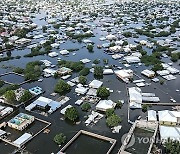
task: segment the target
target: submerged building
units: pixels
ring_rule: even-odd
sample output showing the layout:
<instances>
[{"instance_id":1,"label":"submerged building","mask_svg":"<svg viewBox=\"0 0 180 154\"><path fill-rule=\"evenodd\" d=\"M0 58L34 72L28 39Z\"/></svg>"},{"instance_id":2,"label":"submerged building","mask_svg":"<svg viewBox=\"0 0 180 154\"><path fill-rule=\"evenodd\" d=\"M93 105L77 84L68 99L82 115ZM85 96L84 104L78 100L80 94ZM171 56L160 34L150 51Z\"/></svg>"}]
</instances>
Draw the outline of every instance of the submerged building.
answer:
<instances>
[{"instance_id":1,"label":"submerged building","mask_svg":"<svg viewBox=\"0 0 180 154\"><path fill-rule=\"evenodd\" d=\"M9 121L8 122L8 126L15 129L22 131L23 130L27 127L32 123L34 122L35 118L36 117L23 113L19 113L18 115L13 118Z\"/></svg>"}]
</instances>

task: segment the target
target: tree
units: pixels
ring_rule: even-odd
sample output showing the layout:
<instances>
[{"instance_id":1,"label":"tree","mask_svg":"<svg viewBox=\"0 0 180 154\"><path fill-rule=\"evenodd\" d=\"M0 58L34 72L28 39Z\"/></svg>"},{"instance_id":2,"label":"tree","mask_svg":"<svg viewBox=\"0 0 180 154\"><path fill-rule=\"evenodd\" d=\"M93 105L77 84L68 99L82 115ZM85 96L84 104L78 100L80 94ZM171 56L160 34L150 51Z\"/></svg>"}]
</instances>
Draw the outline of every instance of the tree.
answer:
<instances>
[{"instance_id":1,"label":"tree","mask_svg":"<svg viewBox=\"0 0 180 154\"><path fill-rule=\"evenodd\" d=\"M23 95L21 96L20 101L21 102L25 102L32 98L32 94L27 90L25 90Z\"/></svg>"},{"instance_id":2,"label":"tree","mask_svg":"<svg viewBox=\"0 0 180 154\"><path fill-rule=\"evenodd\" d=\"M82 85L86 84L87 80L85 76L79 76L79 83L84 84Z\"/></svg>"},{"instance_id":3,"label":"tree","mask_svg":"<svg viewBox=\"0 0 180 154\"><path fill-rule=\"evenodd\" d=\"M92 44L88 44L87 47L88 51L91 52L93 51L93 45Z\"/></svg>"},{"instance_id":4,"label":"tree","mask_svg":"<svg viewBox=\"0 0 180 154\"><path fill-rule=\"evenodd\" d=\"M123 104L122 103L119 99L116 103L116 108L121 108Z\"/></svg>"},{"instance_id":5,"label":"tree","mask_svg":"<svg viewBox=\"0 0 180 154\"><path fill-rule=\"evenodd\" d=\"M180 142L177 140L171 140L169 137L168 139L165 143L164 146L165 144L165 149L166 153L171 154L178 154L180 150Z\"/></svg>"},{"instance_id":6,"label":"tree","mask_svg":"<svg viewBox=\"0 0 180 154\"><path fill-rule=\"evenodd\" d=\"M58 144L59 145L63 144L64 142L65 144L66 136L62 133L58 134L54 137L54 142Z\"/></svg>"},{"instance_id":7,"label":"tree","mask_svg":"<svg viewBox=\"0 0 180 154\"><path fill-rule=\"evenodd\" d=\"M164 80L160 80L160 84L163 85L164 84Z\"/></svg>"},{"instance_id":8,"label":"tree","mask_svg":"<svg viewBox=\"0 0 180 154\"><path fill-rule=\"evenodd\" d=\"M110 116L106 119L106 123L109 127L113 127L118 126L121 121L122 121L120 117L115 114L112 114L114 115Z\"/></svg>"},{"instance_id":9,"label":"tree","mask_svg":"<svg viewBox=\"0 0 180 154\"><path fill-rule=\"evenodd\" d=\"M109 61L108 59L103 59L104 64L106 64L107 65Z\"/></svg>"},{"instance_id":10,"label":"tree","mask_svg":"<svg viewBox=\"0 0 180 154\"><path fill-rule=\"evenodd\" d=\"M24 69L23 69L19 67L18 67L13 70L15 73L22 74L24 73Z\"/></svg>"},{"instance_id":11,"label":"tree","mask_svg":"<svg viewBox=\"0 0 180 154\"><path fill-rule=\"evenodd\" d=\"M16 101L16 96L14 91L12 90L10 90L6 92L5 95L4 95L7 100L7 101L12 103L12 102Z\"/></svg>"},{"instance_id":12,"label":"tree","mask_svg":"<svg viewBox=\"0 0 180 154\"><path fill-rule=\"evenodd\" d=\"M100 60L98 59L96 59L92 62L95 64L99 64L100 62Z\"/></svg>"},{"instance_id":13,"label":"tree","mask_svg":"<svg viewBox=\"0 0 180 154\"><path fill-rule=\"evenodd\" d=\"M68 108L65 112L65 118L66 118L74 122L76 120L79 118L79 114L76 108L74 107L70 107L72 108Z\"/></svg>"},{"instance_id":14,"label":"tree","mask_svg":"<svg viewBox=\"0 0 180 154\"><path fill-rule=\"evenodd\" d=\"M171 59L173 62L177 62L179 58L178 54L174 53L172 54L171 55Z\"/></svg>"},{"instance_id":15,"label":"tree","mask_svg":"<svg viewBox=\"0 0 180 154\"><path fill-rule=\"evenodd\" d=\"M148 107L148 105L144 104L142 106L142 111L145 112L147 111Z\"/></svg>"},{"instance_id":16,"label":"tree","mask_svg":"<svg viewBox=\"0 0 180 154\"><path fill-rule=\"evenodd\" d=\"M86 102L87 103L83 103L81 106L82 111L86 111L87 112L90 108L91 110L91 105L90 104Z\"/></svg>"},{"instance_id":17,"label":"tree","mask_svg":"<svg viewBox=\"0 0 180 154\"><path fill-rule=\"evenodd\" d=\"M89 74L90 70L90 69L85 67L85 68L82 69L79 73L80 76L87 76Z\"/></svg>"},{"instance_id":18,"label":"tree","mask_svg":"<svg viewBox=\"0 0 180 154\"><path fill-rule=\"evenodd\" d=\"M97 76L103 76L103 68L101 66L97 66L95 67L94 68L94 75Z\"/></svg>"},{"instance_id":19,"label":"tree","mask_svg":"<svg viewBox=\"0 0 180 154\"><path fill-rule=\"evenodd\" d=\"M114 113L115 115L115 113L114 109L107 109L105 113L107 118L108 117L109 117L113 115Z\"/></svg>"},{"instance_id":20,"label":"tree","mask_svg":"<svg viewBox=\"0 0 180 154\"><path fill-rule=\"evenodd\" d=\"M11 57L12 54L11 51L7 51L6 53L8 57Z\"/></svg>"},{"instance_id":21,"label":"tree","mask_svg":"<svg viewBox=\"0 0 180 154\"><path fill-rule=\"evenodd\" d=\"M163 68L162 64L158 63L154 65L152 69L152 70L156 72L156 71L161 70L163 70Z\"/></svg>"},{"instance_id":22,"label":"tree","mask_svg":"<svg viewBox=\"0 0 180 154\"><path fill-rule=\"evenodd\" d=\"M67 83L64 81L60 79L56 85L54 91L57 93L62 94L67 93L71 90L71 86Z\"/></svg>"},{"instance_id":23,"label":"tree","mask_svg":"<svg viewBox=\"0 0 180 154\"><path fill-rule=\"evenodd\" d=\"M105 99L109 97L110 95L110 91L105 87L101 87L97 89L97 96L103 99Z\"/></svg>"},{"instance_id":24,"label":"tree","mask_svg":"<svg viewBox=\"0 0 180 154\"><path fill-rule=\"evenodd\" d=\"M0 80L0 87L1 87L5 84L3 80Z\"/></svg>"}]
</instances>

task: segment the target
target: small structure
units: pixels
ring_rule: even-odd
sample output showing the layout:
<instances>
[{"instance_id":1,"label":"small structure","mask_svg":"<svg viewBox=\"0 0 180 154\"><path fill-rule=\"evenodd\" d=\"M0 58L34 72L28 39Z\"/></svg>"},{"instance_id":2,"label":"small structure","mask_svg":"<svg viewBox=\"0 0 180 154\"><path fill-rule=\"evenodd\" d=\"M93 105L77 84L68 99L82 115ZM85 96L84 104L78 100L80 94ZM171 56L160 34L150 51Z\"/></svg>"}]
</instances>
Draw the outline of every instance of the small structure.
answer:
<instances>
[{"instance_id":1,"label":"small structure","mask_svg":"<svg viewBox=\"0 0 180 154\"><path fill-rule=\"evenodd\" d=\"M114 73L112 69L104 69L103 72L104 75L113 74Z\"/></svg>"},{"instance_id":2,"label":"small structure","mask_svg":"<svg viewBox=\"0 0 180 154\"><path fill-rule=\"evenodd\" d=\"M126 69L121 69L123 70L119 70L115 71L115 73L117 76L119 78L125 82L128 83L129 81L129 79L133 78L133 71L130 69L124 70Z\"/></svg>"},{"instance_id":3,"label":"small structure","mask_svg":"<svg viewBox=\"0 0 180 154\"><path fill-rule=\"evenodd\" d=\"M8 126L15 129L22 131L23 130L32 123L33 123L35 119L34 116L29 115L24 113L19 113L16 117L12 118L9 122L8 120Z\"/></svg>"},{"instance_id":4,"label":"small structure","mask_svg":"<svg viewBox=\"0 0 180 154\"><path fill-rule=\"evenodd\" d=\"M62 103L60 102L55 101L51 99L44 97L40 96L42 97L40 97L32 103L25 108L27 111L31 111L32 109L36 107L40 109L48 109L48 113L50 114L57 110L57 109L61 107Z\"/></svg>"},{"instance_id":5,"label":"small structure","mask_svg":"<svg viewBox=\"0 0 180 154\"><path fill-rule=\"evenodd\" d=\"M51 57L57 57L58 55L59 54L55 52L51 52L47 55Z\"/></svg>"},{"instance_id":6,"label":"small structure","mask_svg":"<svg viewBox=\"0 0 180 154\"><path fill-rule=\"evenodd\" d=\"M17 139L13 142L16 146L20 148L21 147L30 140L32 139L32 135L28 133L26 133L24 134Z\"/></svg>"},{"instance_id":7,"label":"small structure","mask_svg":"<svg viewBox=\"0 0 180 154\"><path fill-rule=\"evenodd\" d=\"M47 68L43 70L43 71L45 75L49 75L54 76L57 71L53 69Z\"/></svg>"},{"instance_id":8,"label":"small structure","mask_svg":"<svg viewBox=\"0 0 180 154\"><path fill-rule=\"evenodd\" d=\"M95 123L94 124L98 122L102 117L103 119L103 115L97 112L92 111L92 112L89 116L88 114L88 118L85 122L86 126L90 125L91 123Z\"/></svg>"},{"instance_id":9,"label":"small structure","mask_svg":"<svg viewBox=\"0 0 180 154\"><path fill-rule=\"evenodd\" d=\"M98 89L99 88L102 86L103 82L102 82L98 80L93 80L89 85L90 88Z\"/></svg>"},{"instance_id":10,"label":"small structure","mask_svg":"<svg viewBox=\"0 0 180 154\"><path fill-rule=\"evenodd\" d=\"M69 51L67 50L61 50L60 53L61 55L65 55L69 54Z\"/></svg>"},{"instance_id":11,"label":"small structure","mask_svg":"<svg viewBox=\"0 0 180 154\"><path fill-rule=\"evenodd\" d=\"M39 95L43 93L42 88L41 88L37 86L35 87L34 87L30 89L29 90L30 93L34 95Z\"/></svg>"},{"instance_id":12,"label":"small structure","mask_svg":"<svg viewBox=\"0 0 180 154\"><path fill-rule=\"evenodd\" d=\"M180 141L180 127L165 126L160 125L159 127L161 140L162 143L166 143L164 142L168 140L169 137L171 140L176 140Z\"/></svg>"},{"instance_id":13,"label":"small structure","mask_svg":"<svg viewBox=\"0 0 180 154\"><path fill-rule=\"evenodd\" d=\"M82 86L78 86L80 87L75 88L75 92L79 94L80 94L84 95L87 91L89 89Z\"/></svg>"},{"instance_id":14,"label":"small structure","mask_svg":"<svg viewBox=\"0 0 180 154\"><path fill-rule=\"evenodd\" d=\"M7 115L13 112L13 108L12 107L8 107L2 106L0 104L0 119L1 119Z\"/></svg>"},{"instance_id":15,"label":"small structure","mask_svg":"<svg viewBox=\"0 0 180 154\"><path fill-rule=\"evenodd\" d=\"M151 70L146 69L142 71L141 74L142 74L149 78L153 78L155 76L155 72Z\"/></svg>"},{"instance_id":16,"label":"small structure","mask_svg":"<svg viewBox=\"0 0 180 154\"><path fill-rule=\"evenodd\" d=\"M111 100L103 100L99 101L100 102L96 105L96 109L102 111L107 111L105 110L110 109L115 108L116 104L117 103L115 103Z\"/></svg>"},{"instance_id":17,"label":"small structure","mask_svg":"<svg viewBox=\"0 0 180 154\"><path fill-rule=\"evenodd\" d=\"M142 94L140 93L142 93L140 88L136 87L130 87L132 88L128 88L129 96L129 107L132 108L141 108L142 106L141 107L142 101Z\"/></svg>"},{"instance_id":18,"label":"small structure","mask_svg":"<svg viewBox=\"0 0 180 154\"><path fill-rule=\"evenodd\" d=\"M62 76L66 75L71 73L73 71L70 69L65 67L61 67L61 68L57 70L57 73Z\"/></svg>"},{"instance_id":19,"label":"small structure","mask_svg":"<svg viewBox=\"0 0 180 154\"><path fill-rule=\"evenodd\" d=\"M163 125L175 125L180 124L180 111L176 111L162 110L163 111L158 111L159 121L160 124Z\"/></svg>"},{"instance_id":20,"label":"small structure","mask_svg":"<svg viewBox=\"0 0 180 154\"><path fill-rule=\"evenodd\" d=\"M152 110L148 110L148 121L157 121L157 118L156 111Z\"/></svg>"},{"instance_id":21,"label":"small structure","mask_svg":"<svg viewBox=\"0 0 180 154\"><path fill-rule=\"evenodd\" d=\"M127 63L131 64L129 63L139 63L140 61L139 57L133 56L127 56L123 58L127 61Z\"/></svg>"},{"instance_id":22,"label":"small structure","mask_svg":"<svg viewBox=\"0 0 180 154\"><path fill-rule=\"evenodd\" d=\"M60 111L61 114L65 115L66 110L69 108L74 107L71 105L69 105L67 106Z\"/></svg>"}]
</instances>

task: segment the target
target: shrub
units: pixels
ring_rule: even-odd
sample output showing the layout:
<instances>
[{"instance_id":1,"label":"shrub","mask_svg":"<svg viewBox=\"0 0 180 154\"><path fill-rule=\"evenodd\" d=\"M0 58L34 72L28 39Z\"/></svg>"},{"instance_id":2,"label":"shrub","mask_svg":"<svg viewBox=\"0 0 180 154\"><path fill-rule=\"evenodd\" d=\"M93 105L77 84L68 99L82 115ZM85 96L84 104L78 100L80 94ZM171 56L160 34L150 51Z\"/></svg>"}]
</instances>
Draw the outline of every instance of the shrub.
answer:
<instances>
[{"instance_id":1,"label":"shrub","mask_svg":"<svg viewBox=\"0 0 180 154\"><path fill-rule=\"evenodd\" d=\"M79 114L76 108L74 107L70 107L72 108L68 108L65 112L65 118L66 118L74 122L76 120L79 118Z\"/></svg>"},{"instance_id":2,"label":"shrub","mask_svg":"<svg viewBox=\"0 0 180 154\"><path fill-rule=\"evenodd\" d=\"M60 79L56 85L55 84L55 89L53 90L57 93L62 94L68 93L71 89L71 86L67 83L64 81Z\"/></svg>"},{"instance_id":3,"label":"shrub","mask_svg":"<svg viewBox=\"0 0 180 154\"><path fill-rule=\"evenodd\" d=\"M82 85L86 84L87 80L85 76L79 76L79 83L84 84Z\"/></svg>"},{"instance_id":4,"label":"shrub","mask_svg":"<svg viewBox=\"0 0 180 154\"><path fill-rule=\"evenodd\" d=\"M105 87L101 87L97 89L97 96L103 99L105 99L109 97L110 95L110 94L109 90Z\"/></svg>"},{"instance_id":5,"label":"shrub","mask_svg":"<svg viewBox=\"0 0 180 154\"><path fill-rule=\"evenodd\" d=\"M121 121L122 121L120 117L115 114L113 114L113 115L108 117L106 120L106 122L109 127L113 127L118 126Z\"/></svg>"},{"instance_id":6,"label":"shrub","mask_svg":"<svg viewBox=\"0 0 180 154\"><path fill-rule=\"evenodd\" d=\"M83 103L81 106L82 111L86 111L87 112L90 108L91 110L91 105L88 103Z\"/></svg>"},{"instance_id":7,"label":"shrub","mask_svg":"<svg viewBox=\"0 0 180 154\"><path fill-rule=\"evenodd\" d=\"M60 133L61 134L57 134L54 138L54 142L58 144L59 145L63 144L64 142L65 144L66 136L64 134Z\"/></svg>"}]
</instances>

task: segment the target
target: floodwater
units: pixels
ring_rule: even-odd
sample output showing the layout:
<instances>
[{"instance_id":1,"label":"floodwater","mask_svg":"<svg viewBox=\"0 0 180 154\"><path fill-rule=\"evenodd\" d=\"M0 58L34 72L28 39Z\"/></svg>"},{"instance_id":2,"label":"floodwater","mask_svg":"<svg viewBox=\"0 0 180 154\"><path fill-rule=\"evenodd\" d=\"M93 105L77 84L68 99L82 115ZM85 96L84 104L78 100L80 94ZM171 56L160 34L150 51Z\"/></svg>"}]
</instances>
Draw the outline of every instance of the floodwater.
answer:
<instances>
[{"instance_id":1,"label":"floodwater","mask_svg":"<svg viewBox=\"0 0 180 154\"><path fill-rule=\"evenodd\" d=\"M101 81L103 81L104 85L115 91L108 97L114 101L121 99L126 101L122 108L115 111L122 119L122 128L119 134L112 134L111 130L107 127L105 122L105 118L101 119L95 126L91 127L86 127L84 123L85 119L84 116L88 114L81 111L80 107L77 108L80 114L80 121L83 121L78 125L74 125L67 121L60 120L61 117L63 117L60 113L61 108L51 115L47 117L38 114L32 113L31 114L41 119L51 122L50 130L50 134L45 134L41 133L27 144L26 150L34 154L49 154L52 152L57 153L61 148L53 142L54 136L58 133L64 133L67 137L67 142L81 129L82 129L102 135L116 139L118 141L115 147L111 153L116 154L121 145L121 138L123 134L128 132L131 125L127 121L127 93L126 88L134 85L133 83L128 85L117 79L115 75L105 75ZM66 60L78 61L84 58L87 58L93 61L95 59L101 59L101 65L103 65L102 61L104 58L109 59L109 64L117 65L122 67L123 65L118 62L118 60L113 60L110 55L105 54L102 49L97 49L95 45L94 50L92 54L86 49L85 44L76 42L74 44L70 39L64 43L60 45L60 49L54 49L52 50L58 52L63 49L79 48L79 51L75 51L76 55L74 57L71 52L68 56L58 56ZM153 92L159 97L161 101L166 103L170 102L170 98L174 98L178 102L180 103L180 93L175 91L177 89L180 87L180 79L177 75L177 79L172 81L167 81L163 86L158 83L153 83L149 86L142 88L142 92ZM12 56L16 56L20 55L22 58L17 60L15 59L8 61L0 63L0 66L9 66L20 67L24 68L27 63L31 61L46 59L52 62L52 64L57 64L57 58L51 58L46 55L38 56L31 58L24 58L23 55L30 53L30 49L24 48L26 49L20 50L15 49L12 53ZM58 97L52 97L49 95L53 92L55 84L59 79L50 78L46 78L41 82L27 83L21 86L24 88L31 88L35 86L40 86L46 91L43 95L55 100ZM75 145L70 149L70 153L74 154L73 149L78 150L77 153L82 154L87 153L92 150L92 146L97 147L98 153L100 154L105 152L99 152L103 147L100 142L96 142L93 140L88 140L88 144L91 146L86 146L82 149ZM88 38L97 44L101 44L107 42L98 40L102 34L107 36L107 32L100 31L100 27L96 27L98 28L94 30L96 37ZM142 65L137 68L136 65L131 65L129 68L134 70L134 72L147 81L149 84L151 81L140 74L141 70L142 70L146 67ZM71 92L67 94L71 99L68 103L63 106L64 107L68 104L74 105L74 102L79 98L74 92L74 88L72 88ZM8 145L4 147L4 143L0 142L0 154L5 154L13 151L12 147ZM145 114L140 110L130 110L130 118L133 122L139 115ZM40 21L38 17L42 17L44 13L42 11L33 21L39 25L48 24L44 21ZM0 73L3 73L12 71L11 67L6 69L0 68ZM88 82L92 81L94 77L91 72L88 77ZM159 107L153 106L152 108L156 110L163 107ZM18 81L18 78L14 76L13 79L14 82ZM176 68L180 69L177 63L173 64ZM79 74L73 74L70 80ZM85 65L91 67L92 62ZM19 110L22 112L27 112L22 108ZM81 144L84 140L84 139L77 141ZM164 109L171 108L166 106L162 108ZM163 61L170 62L168 58ZM0 121L0 122L7 121L7 119L5 119ZM42 39L38 39L34 42L38 42ZM105 145L105 150L108 146ZM133 39L130 41L133 42Z\"/></svg>"}]
</instances>

